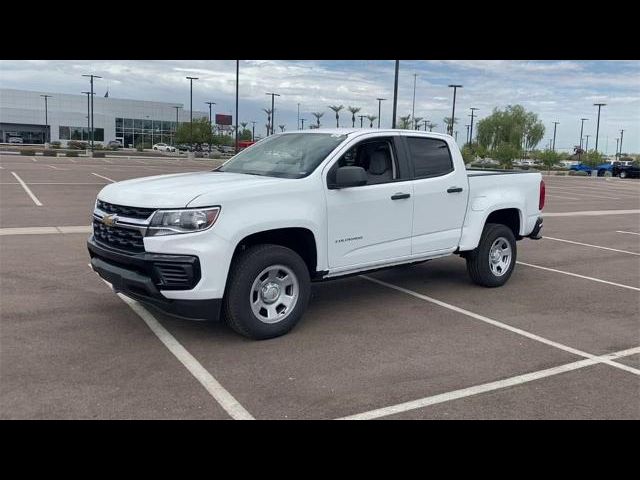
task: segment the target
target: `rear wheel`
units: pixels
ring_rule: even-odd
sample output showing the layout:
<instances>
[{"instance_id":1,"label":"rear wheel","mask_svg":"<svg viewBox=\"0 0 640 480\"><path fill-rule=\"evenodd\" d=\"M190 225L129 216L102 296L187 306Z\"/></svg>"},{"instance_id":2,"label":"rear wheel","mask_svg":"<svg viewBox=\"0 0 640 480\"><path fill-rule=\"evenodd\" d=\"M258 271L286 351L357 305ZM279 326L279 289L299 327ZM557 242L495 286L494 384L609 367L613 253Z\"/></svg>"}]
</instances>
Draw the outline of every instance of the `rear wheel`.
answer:
<instances>
[{"instance_id":1,"label":"rear wheel","mask_svg":"<svg viewBox=\"0 0 640 480\"><path fill-rule=\"evenodd\" d=\"M516 239L511 229L505 225L488 223L485 227L478 247L466 256L468 274L474 283L488 287L495 287L502 286L510 277L515 266L517 254Z\"/></svg>"},{"instance_id":2,"label":"rear wheel","mask_svg":"<svg viewBox=\"0 0 640 480\"><path fill-rule=\"evenodd\" d=\"M224 301L224 314L227 324L235 331L244 336L255 339L265 339L280 336L291 330L303 316L308 304L310 293L310 278L308 268L300 256L291 249L278 245L267 244L250 247L239 255L232 266Z\"/></svg>"}]
</instances>

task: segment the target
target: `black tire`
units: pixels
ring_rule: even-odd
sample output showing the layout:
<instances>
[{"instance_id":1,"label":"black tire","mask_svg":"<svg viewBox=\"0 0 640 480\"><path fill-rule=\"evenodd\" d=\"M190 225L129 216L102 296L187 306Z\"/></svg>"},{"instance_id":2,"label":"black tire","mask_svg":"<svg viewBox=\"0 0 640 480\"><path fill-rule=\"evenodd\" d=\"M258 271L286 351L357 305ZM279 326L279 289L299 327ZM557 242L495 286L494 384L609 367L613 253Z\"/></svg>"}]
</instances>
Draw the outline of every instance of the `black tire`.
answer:
<instances>
[{"instance_id":1,"label":"black tire","mask_svg":"<svg viewBox=\"0 0 640 480\"><path fill-rule=\"evenodd\" d=\"M472 281L476 284L491 288L502 286L507 282L511 275L515 266L517 257L517 249L515 236L510 228L501 224L489 223L485 225L478 247L466 255L467 270ZM489 252L494 242L500 237L505 238L511 249L511 260L509 265L505 272L500 275L494 274L490 267Z\"/></svg>"},{"instance_id":2,"label":"black tire","mask_svg":"<svg viewBox=\"0 0 640 480\"><path fill-rule=\"evenodd\" d=\"M625 171L621 171L619 174L619 178L623 179L626 178L627 174Z\"/></svg>"},{"instance_id":3,"label":"black tire","mask_svg":"<svg viewBox=\"0 0 640 480\"><path fill-rule=\"evenodd\" d=\"M300 321L308 305L310 294L310 277L308 269L304 261L297 253L290 249L279 245L263 244L250 247L240 253L231 266L223 304L223 314L226 322L236 333L255 340L272 338L286 334ZM285 318L275 323L266 323L253 313L250 302L252 286L258 275L265 269L274 265L282 265L290 269L297 278L298 286L298 297L293 309L288 313Z\"/></svg>"}]
</instances>

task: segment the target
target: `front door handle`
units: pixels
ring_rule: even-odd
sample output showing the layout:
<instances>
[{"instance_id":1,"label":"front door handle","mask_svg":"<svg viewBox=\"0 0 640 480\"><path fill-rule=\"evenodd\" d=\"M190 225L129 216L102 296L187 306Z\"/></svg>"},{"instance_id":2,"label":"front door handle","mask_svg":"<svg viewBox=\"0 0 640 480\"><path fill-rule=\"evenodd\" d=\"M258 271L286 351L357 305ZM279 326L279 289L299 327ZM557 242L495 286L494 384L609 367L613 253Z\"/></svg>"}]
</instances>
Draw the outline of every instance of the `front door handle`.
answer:
<instances>
[{"instance_id":1,"label":"front door handle","mask_svg":"<svg viewBox=\"0 0 640 480\"><path fill-rule=\"evenodd\" d=\"M464 191L462 187L450 187L447 189L447 193L456 193Z\"/></svg>"},{"instance_id":2,"label":"front door handle","mask_svg":"<svg viewBox=\"0 0 640 480\"><path fill-rule=\"evenodd\" d=\"M393 200L405 199L410 197L410 194L408 193L397 193L391 196L392 201Z\"/></svg>"}]
</instances>

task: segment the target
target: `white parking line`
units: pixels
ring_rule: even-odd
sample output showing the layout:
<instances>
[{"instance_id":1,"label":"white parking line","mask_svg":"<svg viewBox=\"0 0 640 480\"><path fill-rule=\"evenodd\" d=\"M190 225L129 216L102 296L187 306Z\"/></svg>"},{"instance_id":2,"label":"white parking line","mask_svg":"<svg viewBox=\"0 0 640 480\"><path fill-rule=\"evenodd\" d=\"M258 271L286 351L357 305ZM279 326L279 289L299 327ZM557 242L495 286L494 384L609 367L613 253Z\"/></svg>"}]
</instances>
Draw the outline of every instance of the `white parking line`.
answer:
<instances>
[{"instance_id":1,"label":"white parking line","mask_svg":"<svg viewBox=\"0 0 640 480\"><path fill-rule=\"evenodd\" d=\"M107 185L103 183L89 182L71 182L73 183L65 182L29 182L28 185ZM0 182L0 185L18 185L18 182Z\"/></svg>"},{"instance_id":2,"label":"white parking line","mask_svg":"<svg viewBox=\"0 0 640 480\"><path fill-rule=\"evenodd\" d=\"M588 194L577 191L571 191L561 190L557 187L546 187L552 192L550 193L571 194L581 196L589 197L606 199L615 200L620 200L620 197L616 197L601 195Z\"/></svg>"},{"instance_id":3,"label":"white parking line","mask_svg":"<svg viewBox=\"0 0 640 480\"><path fill-rule=\"evenodd\" d=\"M44 165L53 169L60 170L67 170L65 169L61 169L53 165L52 165L46 164L48 165Z\"/></svg>"},{"instance_id":4,"label":"white parking line","mask_svg":"<svg viewBox=\"0 0 640 480\"><path fill-rule=\"evenodd\" d=\"M640 213L640 209L629 209L627 210L610 210L588 211L557 212L547 213L543 211L543 217L554 217L577 216L602 216L609 215L632 214L636 214Z\"/></svg>"},{"instance_id":5,"label":"white parking line","mask_svg":"<svg viewBox=\"0 0 640 480\"><path fill-rule=\"evenodd\" d=\"M568 243L600 249L606 250L638 256L640 256L640 253L638 253L606 247L589 244L574 241L546 236L542 237L546 240L558 241Z\"/></svg>"},{"instance_id":6,"label":"white parking line","mask_svg":"<svg viewBox=\"0 0 640 480\"><path fill-rule=\"evenodd\" d=\"M582 357L593 359L598 357L594 355L566 345L551 340L521 329L453 305L402 287L364 275L360 275L360 277L383 286L402 292L420 299L437 305L505 330L512 332L530 339ZM640 375L640 370L607 360L599 360L599 362L605 363L611 366Z\"/></svg>"},{"instance_id":7,"label":"white parking line","mask_svg":"<svg viewBox=\"0 0 640 480\"><path fill-rule=\"evenodd\" d=\"M513 386L519 385L540 379L587 367L601 362L601 359L613 359L633 355L640 352L640 347L574 362L542 370L479 385L419 399L340 418L337 420L366 420L378 418L400 413L454 400L468 397Z\"/></svg>"},{"instance_id":8,"label":"white parking line","mask_svg":"<svg viewBox=\"0 0 640 480\"><path fill-rule=\"evenodd\" d=\"M118 297L128 305L147 325L152 331L167 348L200 383L214 398L223 409L235 420L253 420L255 419L186 349L171 335L145 307L138 302L120 293L117 293ZM103 282L111 287L108 282L102 279ZM89 268L93 269L89 263Z\"/></svg>"},{"instance_id":9,"label":"white parking line","mask_svg":"<svg viewBox=\"0 0 640 480\"><path fill-rule=\"evenodd\" d=\"M640 291L640 288L631 286L608 281L592 277L586 276L564 271L523 262L518 261L515 263L522 265L562 274L575 277L597 282L610 285L633 290Z\"/></svg>"},{"instance_id":10,"label":"white parking line","mask_svg":"<svg viewBox=\"0 0 640 480\"><path fill-rule=\"evenodd\" d=\"M15 235L53 234L83 233L91 233L93 227L89 226L58 226L50 227L16 227L0 228L0 236Z\"/></svg>"},{"instance_id":11,"label":"white parking line","mask_svg":"<svg viewBox=\"0 0 640 480\"><path fill-rule=\"evenodd\" d=\"M185 348L160 324L152 314L139 303L131 299L120 293L118 295L137 315L141 317L153 332L169 350L201 384L214 398L227 413L235 420L254 420L254 418Z\"/></svg>"},{"instance_id":12,"label":"white parking line","mask_svg":"<svg viewBox=\"0 0 640 480\"><path fill-rule=\"evenodd\" d=\"M621 231L616 231L616 233L620 233L636 235L640 235L640 233L635 232Z\"/></svg>"},{"instance_id":13,"label":"white parking line","mask_svg":"<svg viewBox=\"0 0 640 480\"><path fill-rule=\"evenodd\" d=\"M92 175L102 178L109 181L113 183L117 182L116 181L112 179L105 176L100 175L92 172Z\"/></svg>"},{"instance_id":14,"label":"white parking line","mask_svg":"<svg viewBox=\"0 0 640 480\"><path fill-rule=\"evenodd\" d=\"M42 204L25 183L15 172L11 172L12 174L18 181L25 191L36 205L37 206L42 206Z\"/></svg>"},{"instance_id":15,"label":"white parking line","mask_svg":"<svg viewBox=\"0 0 640 480\"><path fill-rule=\"evenodd\" d=\"M551 198L556 198L568 200L579 200L581 199L571 197L567 197L558 195L554 195L548 194L550 195L546 195L546 197Z\"/></svg>"}]
</instances>

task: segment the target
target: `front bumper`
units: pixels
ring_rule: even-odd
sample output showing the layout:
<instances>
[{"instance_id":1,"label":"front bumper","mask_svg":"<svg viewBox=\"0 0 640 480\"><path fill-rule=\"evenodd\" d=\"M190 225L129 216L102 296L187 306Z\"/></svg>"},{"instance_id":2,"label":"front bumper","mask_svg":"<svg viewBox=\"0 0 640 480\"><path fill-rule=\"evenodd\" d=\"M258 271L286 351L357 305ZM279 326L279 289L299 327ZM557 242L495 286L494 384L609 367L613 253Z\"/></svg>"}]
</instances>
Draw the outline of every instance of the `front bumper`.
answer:
<instances>
[{"instance_id":1,"label":"front bumper","mask_svg":"<svg viewBox=\"0 0 640 480\"><path fill-rule=\"evenodd\" d=\"M135 254L122 253L115 250L101 246L91 236L87 241L87 246L91 259L91 265L94 271L102 278L111 284L114 290L141 302L154 306L169 314L183 318L219 321L222 299L200 299L196 300L180 299L170 299L164 296L159 288L166 290L170 288L177 291L177 287L168 287L162 283L166 281L158 267L160 265L178 266L185 271L191 283L196 282L200 279L200 268L198 258L190 255L167 255L147 252Z\"/></svg>"}]
</instances>

